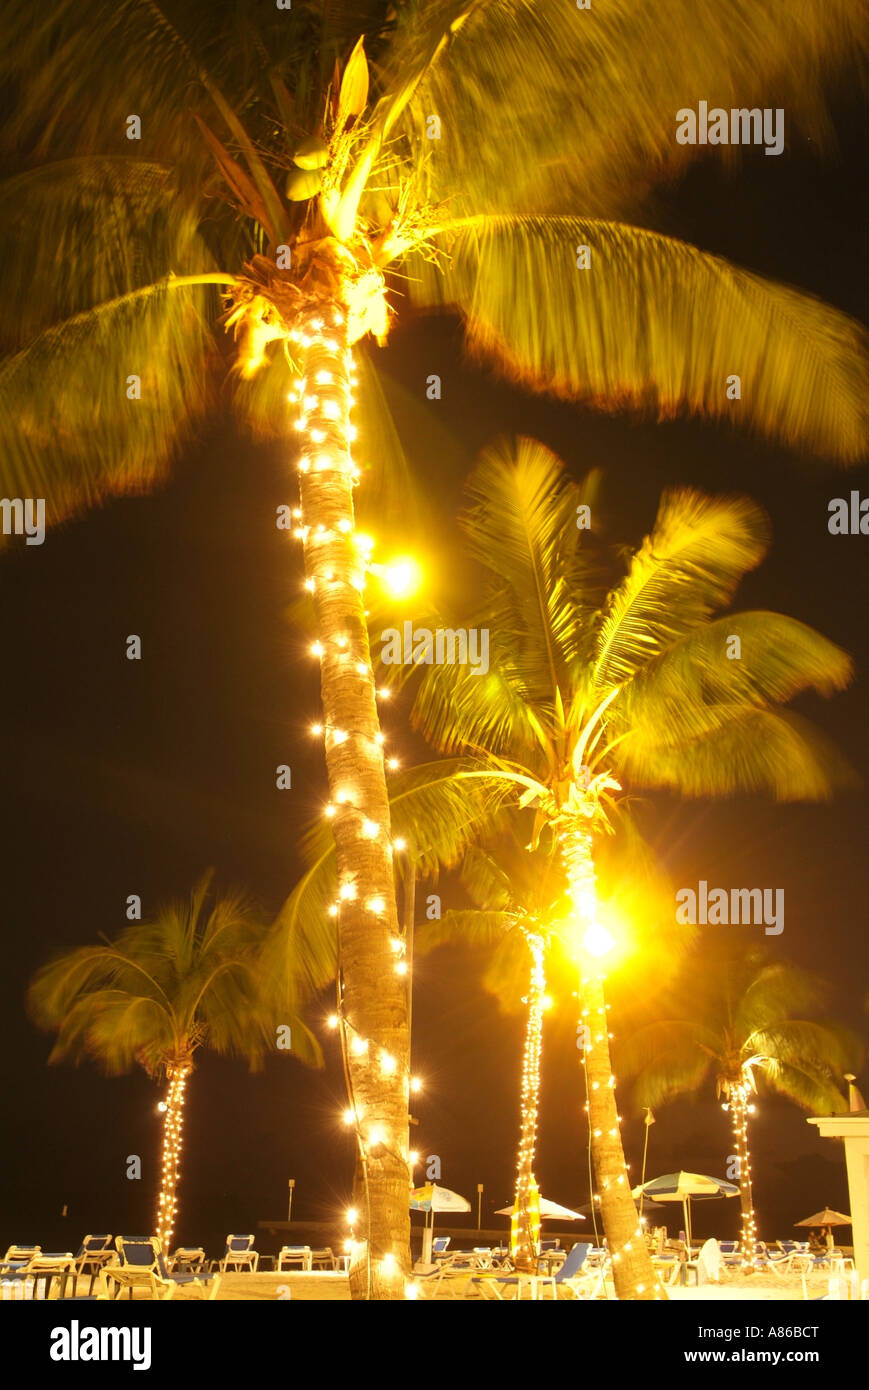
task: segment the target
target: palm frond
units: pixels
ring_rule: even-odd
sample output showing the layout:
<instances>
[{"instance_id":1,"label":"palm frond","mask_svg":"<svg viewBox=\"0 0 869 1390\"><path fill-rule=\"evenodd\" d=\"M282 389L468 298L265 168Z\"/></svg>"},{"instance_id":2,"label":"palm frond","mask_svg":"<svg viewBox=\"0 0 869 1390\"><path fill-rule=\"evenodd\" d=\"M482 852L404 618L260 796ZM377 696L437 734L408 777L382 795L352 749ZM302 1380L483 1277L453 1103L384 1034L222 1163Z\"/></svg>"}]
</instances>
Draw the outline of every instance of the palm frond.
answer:
<instances>
[{"instance_id":1,"label":"palm frond","mask_svg":"<svg viewBox=\"0 0 869 1390\"><path fill-rule=\"evenodd\" d=\"M424 955L443 945L461 945L469 947L490 949L499 944L507 932L515 928L515 916L511 912L476 909L460 910L451 908L438 920L427 920L416 927L414 934L414 951Z\"/></svg>"},{"instance_id":2,"label":"palm frond","mask_svg":"<svg viewBox=\"0 0 869 1390\"><path fill-rule=\"evenodd\" d=\"M763 1067L763 1074L772 1089L796 1103L804 1110L818 1114L840 1114L848 1110L847 1100L834 1081L805 1064L801 1065L773 1060Z\"/></svg>"},{"instance_id":3,"label":"palm frond","mask_svg":"<svg viewBox=\"0 0 869 1390\"><path fill-rule=\"evenodd\" d=\"M760 5L751 0L732 0L725 8L713 0L671 0L654 9L633 0L610 0L579 15L574 5L524 0L486 0L474 7L449 46L441 49L411 102L412 126L419 127L429 113L440 113L443 136L431 159L430 188L435 200L462 189L474 209L518 212L532 208L563 209L565 196L575 198L591 214L613 215L636 203L652 183L669 181L698 157L738 158L737 150L677 144L675 113L699 92L723 107L785 107L788 140L799 127L817 141L829 135L825 85L866 52L869 27L865 5L838 0L820 9L810 0L788 0ZM421 24L412 22L415 11L433 24L448 6L435 0L414 6L393 48L391 73L419 50Z\"/></svg>"},{"instance_id":4,"label":"palm frond","mask_svg":"<svg viewBox=\"0 0 869 1390\"><path fill-rule=\"evenodd\" d=\"M627 576L611 596L599 633L595 666L595 684L604 689L630 679L641 666L706 621L714 610L729 601L743 573L759 564L768 547L768 526L763 511L750 499L743 497L710 497L688 488L666 492L662 497L653 530L633 556Z\"/></svg>"},{"instance_id":5,"label":"palm frond","mask_svg":"<svg viewBox=\"0 0 869 1390\"><path fill-rule=\"evenodd\" d=\"M174 452L191 434L194 423L203 415L207 400L206 361L211 334L206 293L200 286L171 287L167 280L142 287L45 329L31 344L0 364L0 476L5 494L45 498L49 523L115 496L146 491L161 479Z\"/></svg>"},{"instance_id":6,"label":"palm frond","mask_svg":"<svg viewBox=\"0 0 869 1390\"><path fill-rule=\"evenodd\" d=\"M853 1031L824 1022L789 1017L771 1022L755 1029L746 1039L743 1050L747 1054L768 1058L783 1065L800 1067L825 1075L841 1084L845 1073L861 1066L865 1049Z\"/></svg>"},{"instance_id":7,"label":"palm frond","mask_svg":"<svg viewBox=\"0 0 869 1390\"><path fill-rule=\"evenodd\" d=\"M676 638L643 666L638 663L636 672L612 709L613 728L649 729L652 737L665 726L674 742L697 738L734 717L735 712L785 703L808 688L828 697L846 687L853 675L853 665L848 654L810 627L784 615L767 612L748 612L726 616Z\"/></svg>"},{"instance_id":8,"label":"palm frond","mask_svg":"<svg viewBox=\"0 0 869 1390\"><path fill-rule=\"evenodd\" d=\"M471 354L496 365L505 376L530 389L609 410L633 409L661 420L688 413L747 426L761 434L847 465L865 456L869 341L861 325L806 293L764 280L684 243L636 227L568 216L471 216L440 237L446 259L443 267L415 253L407 265L413 299L424 306L455 306L463 316ZM741 400L728 399L728 378L740 377ZM590 248L589 269L577 268L580 247Z\"/></svg>"},{"instance_id":9,"label":"palm frond","mask_svg":"<svg viewBox=\"0 0 869 1390\"><path fill-rule=\"evenodd\" d=\"M760 1050L752 1041L755 1032L790 1018L816 1011L824 1005L830 994L830 986L815 973L799 969L786 961L770 961L759 965L751 970L737 1002L733 1017L734 1032L749 1052Z\"/></svg>"},{"instance_id":10,"label":"palm frond","mask_svg":"<svg viewBox=\"0 0 869 1390\"><path fill-rule=\"evenodd\" d=\"M613 762L619 774L635 786L674 791L683 797L728 797L744 794L765 793L780 802L830 800L835 790L854 789L859 783L835 746L806 720L792 713L758 709L747 711L739 704L729 715L724 706L716 707L716 726L708 726L692 742L674 737L672 727L633 729L613 752Z\"/></svg>"},{"instance_id":11,"label":"palm frond","mask_svg":"<svg viewBox=\"0 0 869 1390\"><path fill-rule=\"evenodd\" d=\"M663 1020L639 1029L624 1039L618 1039L614 1046L615 1064L621 1072L635 1078L634 1089L637 1103L642 1106L655 1106L700 1088L708 1077L715 1063L714 1055L710 1055L717 1041L707 1027L687 1020Z\"/></svg>"}]
</instances>

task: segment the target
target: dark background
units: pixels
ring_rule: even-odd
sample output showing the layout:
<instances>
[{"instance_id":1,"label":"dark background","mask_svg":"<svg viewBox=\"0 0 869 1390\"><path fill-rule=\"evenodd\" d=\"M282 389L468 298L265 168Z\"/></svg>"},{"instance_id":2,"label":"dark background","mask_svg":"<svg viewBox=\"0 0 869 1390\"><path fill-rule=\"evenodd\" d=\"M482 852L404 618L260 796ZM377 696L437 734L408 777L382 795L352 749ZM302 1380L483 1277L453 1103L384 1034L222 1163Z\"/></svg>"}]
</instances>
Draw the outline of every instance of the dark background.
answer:
<instances>
[{"instance_id":1,"label":"dark background","mask_svg":"<svg viewBox=\"0 0 869 1390\"><path fill-rule=\"evenodd\" d=\"M322 753L305 731L318 710L315 664L285 614L302 581L299 548L274 528L275 506L295 499L295 474L287 449L251 446L221 417L181 459L159 495L120 501L50 535L41 549L13 541L0 558L0 640L6 663L0 698L3 744L2 1148L0 1152L0 1238L74 1249L84 1231L145 1232L151 1230L159 1141L158 1090L141 1074L107 1081L89 1067L46 1067L49 1041L26 1021L22 997L32 973L51 953L122 929L126 895L140 893L146 913L188 889L206 866L215 865L222 882L243 884L273 913L294 884L299 833L324 800ZM388 375L406 450L426 489L431 552L446 573L463 473L479 447L501 432L528 432L557 450L577 474L596 464L606 469L605 520L615 539L636 543L651 523L661 488L677 482L752 493L772 514L775 541L769 559L743 586L736 605L777 608L816 626L855 654L858 682L836 701L800 705L836 738L864 779L867 773L865 583L868 538L829 536L827 501L869 484L866 468L844 474L720 427L636 424L525 396L465 362L455 321L401 321L377 362ZM344 1102L333 1036L323 1031L327 1070L314 1074L284 1056L252 1078L242 1066L203 1055L189 1093L178 1239L219 1247L225 1234L286 1213L287 1177L296 1178L296 1215L328 1220L347 1205L353 1148L338 1119ZM775 951L832 979L836 1016L862 1028L869 977L865 929L867 801L863 791L824 807L779 807L759 802L684 805L654 797L651 834L677 883L761 884L785 889L785 933L767 940ZM862 110L845 100L836 115L841 151L822 165L805 141L775 159L749 150L737 175L703 164L657 202L648 221L763 273L802 286L866 321L865 230L867 163ZM476 1182L485 1182L484 1216L510 1200L517 1125L521 1024L503 1017L478 985L483 963L468 952L444 951L419 961L415 974L413 1064L427 1085L417 1104L419 1148L442 1159L443 1182L476 1202ZM775 1238L824 1202L848 1210L843 1152L785 1102L764 1098L753 1127L754 1168L761 1235ZM588 1200L586 1133L575 1050L558 1037L545 1055L538 1176L543 1193L570 1206ZM712 1095L660 1110L650 1136L649 1177L681 1167L721 1175L731 1146L726 1119ZM736 1234L737 1202L697 1207L697 1233ZM638 1178L644 1129L628 1091L620 1092L627 1155ZM405 762L423 755L397 703L384 722ZM443 401L425 401L425 378L434 371L443 377ZM293 791L275 790L274 767L292 764ZM128 633L142 635L144 660L124 659ZM129 1154L142 1155L143 1181L124 1177ZM656 967L650 961L646 989L654 996Z\"/></svg>"}]
</instances>

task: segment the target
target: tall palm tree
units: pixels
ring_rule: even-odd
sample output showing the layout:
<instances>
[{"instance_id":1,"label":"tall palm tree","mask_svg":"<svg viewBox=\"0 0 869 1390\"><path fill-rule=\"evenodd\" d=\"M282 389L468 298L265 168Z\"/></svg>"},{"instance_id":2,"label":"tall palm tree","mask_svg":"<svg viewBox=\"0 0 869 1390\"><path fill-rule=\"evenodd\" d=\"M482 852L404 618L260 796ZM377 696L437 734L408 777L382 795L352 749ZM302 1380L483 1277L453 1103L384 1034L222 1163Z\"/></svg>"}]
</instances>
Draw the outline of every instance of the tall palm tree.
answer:
<instances>
[{"instance_id":1,"label":"tall palm tree","mask_svg":"<svg viewBox=\"0 0 869 1390\"><path fill-rule=\"evenodd\" d=\"M675 0L653 16L633 0L612 0L590 19L559 0L299 0L291 8L215 6L208 0L57 0L36 22L28 0L8 0L0 73L14 94L0 140L18 163L4 189L1 236L7 357L0 371L0 478L7 495L45 496L50 520L158 482L172 456L215 409L209 366L226 376L213 334L218 286L224 293L224 325L235 334L231 397L238 417L261 435L296 440L301 496L297 530L317 616L328 779L339 809L333 823L342 888L340 915L342 1003L349 1024L374 1045L349 1060L348 1085L378 1143L359 1139L371 1196L367 1251L385 1262L374 1292L397 1294L408 1248L406 1115L408 1076L406 996L387 968L397 919L392 882L388 804L363 597L368 553L357 534L353 490L362 477L350 418L357 370L368 403L377 406L377 378L356 345L386 338L398 300L429 310L452 305L465 320L470 348L534 389L607 407L745 419L756 430L847 463L864 449L866 352L860 327L809 296L733 268L719 258L628 222L652 178L668 181L707 148L676 143L675 114L687 91L713 91L734 107L761 99L787 108L790 118L820 138L826 125L821 73L834 73L868 47L869 17L846 0L758 4L756 0ZM736 372L743 386L736 406L725 375ZM367 444L390 437L368 420Z\"/></svg>"},{"instance_id":2,"label":"tall palm tree","mask_svg":"<svg viewBox=\"0 0 869 1390\"><path fill-rule=\"evenodd\" d=\"M138 1062L150 1076L165 1082L160 1184L155 1222L156 1234L167 1251L175 1229L185 1094L199 1048L205 1046L221 1055L242 1055L253 1069L261 1065L264 1054L276 1045L275 1027L289 1025L289 1049L308 1062L319 1062L319 1046L299 1016L266 1005L259 959L265 933L263 925L241 893L214 895L211 873L199 880L188 900L160 908L154 920L130 924L114 941L65 952L40 969L27 992L30 1013L39 1026L58 1033L48 1061L91 1059L110 1076L127 1072Z\"/></svg>"},{"instance_id":3,"label":"tall palm tree","mask_svg":"<svg viewBox=\"0 0 869 1390\"><path fill-rule=\"evenodd\" d=\"M735 936L711 947L707 940L698 943L668 1000L658 1000L658 1008L665 1016L636 1030L618 1049L620 1064L635 1077L639 1103L656 1107L683 1094L694 1094L714 1081L716 1097L723 1098L722 1109L729 1111L741 1199L741 1252L746 1265L755 1263L757 1235L748 1131L759 1079L771 1090L816 1113L841 1113L849 1108L841 1089L845 1073L859 1060L863 1050L854 1035L842 1027L816 1018L830 991L817 976L782 961L771 961L768 951Z\"/></svg>"},{"instance_id":4,"label":"tall palm tree","mask_svg":"<svg viewBox=\"0 0 869 1390\"><path fill-rule=\"evenodd\" d=\"M782 800L823 799L848 775L838 755L806 721L776 708L801 691L813 689L829 696L848 682L852 666L846 654L805 624L779 614L759 611L713 616L728 604L742 575L759 564L768 545L767 519L755 503L744 497L709 497L689 489L664 493L653 528L609 594L603 584L605 556L592 531L577 529L577 509L590 505L596 482L571 482L557 457L535 441L522 439L486 449L468 485L470 504L460 521L468 553L479 567L480 579L467 587L480 596L468 613L424 616L428 629L465 627L490 632L490 668L485 676L469 664L385 666L386 677L405 681L421 668L413 720L439 752L470 755L454 770L457 783L489 789L500 798L512 787L519 805L536 813L532 844L559 856L568 882L581 982L580 993L595 1175L620 1297L653 1297L655 1289L629 1189L618 1125L603 980L612 937L600 922L596 866L603 846L625 817L626 789L657 788L696 798L762 791Z\"/></svg>"}]
</instances>

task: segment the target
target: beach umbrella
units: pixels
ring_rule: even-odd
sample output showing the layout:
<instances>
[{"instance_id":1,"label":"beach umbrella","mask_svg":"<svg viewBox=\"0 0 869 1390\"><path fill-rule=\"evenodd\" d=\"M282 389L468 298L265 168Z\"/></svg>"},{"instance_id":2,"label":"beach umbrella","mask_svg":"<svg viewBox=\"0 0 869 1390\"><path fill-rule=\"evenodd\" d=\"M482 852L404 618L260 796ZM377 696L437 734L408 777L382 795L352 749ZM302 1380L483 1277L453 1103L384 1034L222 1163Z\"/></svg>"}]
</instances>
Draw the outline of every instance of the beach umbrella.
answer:
<instances>
[{"instance_id":1,"label":"beach umbrella","mask_svg":"<svg viewBox=\"0 0 869 1390\"><path fill-rule=\"evenodd\" d=\"M682 1204L688 1247L692 1244L690 1217L690 1204L692 1200L707 1200L739 1196L739 1186L725 1180L691 1172L679 1171L653 1179L635 1188L632 1194L636 1197L643 1193L657 1202L678 1202Z\"/></svg>"},{"instance_id":2,"label":"beach umbrella","mask_svg":"<svg viewBox=\"0 0 869 1390\"><path fill-rule=\"evenodd\" d=\"M541 1220L549 1219L584 1220L583 1214L567 1208L540 1196L539 1203L539 1212ZM494 1213L512 1217L515 1213L515 1205L498 1210Z\"/></svg>"},{"instance_id":3,"label":"beach umbrella","mask_svg":"<svg viewBox=\"0 0 869 1390\"><path fill-rule=\"evenodd\" d=\"M411 1210L423 1211L426 1215L425 1224L426 1228L423 1237L423 1260L430 1263L435 1212L471 1212L471 1205L463 1196L449 1189L431 1183L413 1190L410 1195L409 1203ZM431 1213L431 1223L429 1223L428 1213Z\"/></svg>"},{"instance_id":4,"label":"beach umbrella","mask_svg":"<svg viewBox=\"0 0 869 1390\"><path fill-rule=\"evenodd\" d=\"M419 1210L427 1213L444 1212L468 1212L472 1209L470 1203L458 1193L435 1184L431 1183L413 1190L410 1197L410 1210Z\"/></svg>"},{"instance_id":5,"label":"beach umbrella","mask_svg":"<svg viewBox=\"0 0 869 1390\"><path fill-rule=\"evenodd\" d=\"M804 1219L794 1223L795 1226L823 1227L853 1224L850 1216L835 1211L826 1206L824 1209Z\"/></svg>"}]
</instances>

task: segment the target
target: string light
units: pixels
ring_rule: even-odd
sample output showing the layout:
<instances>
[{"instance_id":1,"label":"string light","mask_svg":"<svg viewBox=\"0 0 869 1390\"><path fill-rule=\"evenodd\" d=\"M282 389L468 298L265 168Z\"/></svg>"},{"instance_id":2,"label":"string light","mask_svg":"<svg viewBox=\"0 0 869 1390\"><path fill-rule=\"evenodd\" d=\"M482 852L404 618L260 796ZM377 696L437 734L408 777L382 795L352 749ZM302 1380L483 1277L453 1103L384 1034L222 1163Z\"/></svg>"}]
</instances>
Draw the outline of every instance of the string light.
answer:
<instances>
[{"instance_id":1,"label":"string light","mask_svg":"<svg viewBox=\"0 0 869 1390\"><path fill-rule=\"evenodd\" d=\"M526 931L524 935L532 959L521 1083L520 1111L521 1119L514 1212L511 1224L511 1252L516 1268L529 1271L536 1270L539 1229L539 1203L533 1169L536 1146L540 1080L540 1058L542 1046L542 1021L545 978L543 965L544 941L538 934ZM534 1221L533 1205L537 1206L537 1219Z\"/></svg>"},{"instance_id":2,"label":"string light","mask_svg":"<svg viewBox=\"0 0 869 1390\"><path fill-rule=\"evenodd\" d=\"M177 1185L180 1175L179 1168L182 1138L184 1095L186 1084L191 1068L185 1065L167 1067L168 1088L165 1103L161 1163L161 1186L158 1200L157 1221L157 1236L164 1250L168 1250L173 1236L177 1214Z\"/></svg>"}]
</instances>

